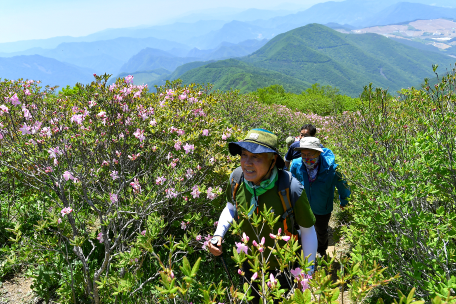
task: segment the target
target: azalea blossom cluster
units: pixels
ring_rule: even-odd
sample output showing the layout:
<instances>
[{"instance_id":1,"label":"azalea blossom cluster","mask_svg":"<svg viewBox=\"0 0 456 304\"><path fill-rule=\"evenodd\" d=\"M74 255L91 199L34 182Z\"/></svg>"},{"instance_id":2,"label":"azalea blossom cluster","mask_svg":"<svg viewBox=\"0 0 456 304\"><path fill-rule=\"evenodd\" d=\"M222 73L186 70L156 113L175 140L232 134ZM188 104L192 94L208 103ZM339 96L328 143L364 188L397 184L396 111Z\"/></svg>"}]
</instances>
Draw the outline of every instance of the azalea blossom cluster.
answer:
<instances>
[{"instance_id":1,"label":"azalea blossom cluster","mask_svg":"<svg viewBox=\"0 0 456 304\"><path fill-rule=\"evenodd\" d=\"M295 281L300 284L303 292L307 289L309 288L309 280L313 279L312 278L312 276L305 273L305 271L300 268L298 268L290 270L291 274L295 277Z\"/></svg>"}]
</instances>

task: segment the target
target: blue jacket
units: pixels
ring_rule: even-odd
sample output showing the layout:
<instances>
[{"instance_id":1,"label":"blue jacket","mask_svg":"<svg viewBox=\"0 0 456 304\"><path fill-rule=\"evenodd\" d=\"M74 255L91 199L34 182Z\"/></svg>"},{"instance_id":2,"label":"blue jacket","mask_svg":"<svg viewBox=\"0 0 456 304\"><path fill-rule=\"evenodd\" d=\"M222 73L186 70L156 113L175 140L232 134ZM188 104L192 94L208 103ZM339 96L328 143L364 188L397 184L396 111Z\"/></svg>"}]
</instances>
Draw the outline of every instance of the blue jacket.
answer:
<instances>
[{"instance_id":1,"label":"blue jacket","mask_svg":"<svg viewBox=\"0 0 456 304\"><path fill-rule=\"evenodd\" d=\"M293 161L290 171L294 177L298 179L304 187L313 213L319 215L324 215L333 211L333 204L335 187L337 187L339 193L340 205L345 207L348 203L348 199L351 193L349 188L341 173L336 171L337 166L333 152L329 149L323 147L323 153L320 153L319 168L316 180L310 184L306 168L302 161L302 157Z\"/></svg>"}]
</instances>

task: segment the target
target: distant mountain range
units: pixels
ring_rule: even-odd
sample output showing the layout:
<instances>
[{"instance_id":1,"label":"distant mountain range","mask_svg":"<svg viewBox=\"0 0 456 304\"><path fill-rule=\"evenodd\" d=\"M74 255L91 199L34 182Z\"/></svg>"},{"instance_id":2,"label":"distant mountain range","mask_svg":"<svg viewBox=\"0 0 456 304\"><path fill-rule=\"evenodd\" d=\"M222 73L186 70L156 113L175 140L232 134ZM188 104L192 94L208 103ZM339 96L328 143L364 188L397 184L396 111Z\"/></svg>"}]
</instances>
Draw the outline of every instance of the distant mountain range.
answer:
<instances>
[{"instance_id":1,"label":"distant mountain range","mask_svg":"<svg viewBox=\"0 0 456 304\"><path fill-rule=\"evenodd\" d=\"M173 41L186 45L190 48L197 47L201 49L213 48L222 42L238 43L248 39L269 38L292 29L312 23L318 23L322 24L335 23L354 26L360 28L380 24L391 24L419 19L456 18L451 8L456 9L456 2L452 0L435 0L431 6L428 0L414 0L409 3L396 0L346 0L337 2L331 1L320 3L300 12L292 13L292 9L288 10L265 10L251 9L241 12L228 11L224 13L222 9L217 13L210 13L194 14L177 19L180 21L171 24L152 26L145 26L130 28L108 29L82 37L72 37L66 36L47 39L0 43L0 57L5 55L1 53L18 52L37 47L48 49L56 48L60 43L79 42L92 42L102 40L109 40L122 37L139 38L146 38L151 37Z\"/></svg>"},{"instance_id":2,"label":"distant mountain range","mask_svg":"<svg viewBox=\"0 0 456 304\"><path fill-rule=\"evenodd\" d=\"M133 56L147 47L156 48L170 52L185 53L189 51L188 47L180 43L151 37L147 38L119 38L108 40L103 40L91 42L76 42L62 43L53 49L35 49L9 54L12 55L29 55L36 54L89 69L93 73L101 74L105 73L116 74L119 72L119 68Z\"/></svg>"},{"instance_id":3,"label":"distant mountain range","mask_svg":"<svg viewBox=\"0 0 456 304\"><path fill-rule=\"evenodd\" d=\"M268 83L274 83L268 79L274 78L277 84L287 83L289 88L298 93L305 89L308 84L318 83L338 87L342 93L356 97L362 90L363 86L371 82L376 86L382 87L394 92L404 87L408 87L420 83L423 78L432 76L431 64L438 64L443 67L448 67L455 62L453 58L434 52L420 50L397 42L376 34L364 34L360 35L342 34L322 25L311 24L277 36L256 52L239 60L232 59L209 64L185 72L179 77L186 83L203 83L210 82L214 84L215 88L226 89L232 88L247 91L261 87ZM266 79L265 83L258 83L257 79Z\"/></svg>"},{"instance_id":4,"label":"distant mountain range","mask_svg":"<svg viewBox=\"0 0 456 304\"><path fill-rule=\"evenodd\" d=\"M435 0L433 5L427 5L428 0L416 0L412 3L395 0L346 0L337 2L331 1L317 4L305 10L296 12L296 7L279 10L266 10L250 9L245 11L225 9L219 9L216 14L208 11L181 17L178 22L166 25L142 26L131 28L108 29L82 37L56 37L48 39L0 43L0 58L8 57L20 67L20 62L30 66L28 56L40 55L32 59L46 71L58 66L60 71L67 68L69 74L78 68L77 76L84 70L89 75L76 80L82 82L94 73L119 75L123 73L141 73L140 79L150 83L163 80L164 76L173 77L178 75L187 80L204 78L203 67L209 65L212 72L224 65L213 60L248 56L243 59L226 61L226 66L236 70L238 80L247 75L251 78L259 74L266 84L271 79L285 79L293 90L316 81L339 86L351 94L357 90L353 85L370 73L368 66L355 61L346 61L350 54L342 56L344 61L339 61L337 54L310 47L312 41L287 43L288 50L281 49L274 60L268 58L263 51L276 43L278 39L290 31L312 23L326 24L331 28L349 31L356 28L377 25L402 23L418 19L441 18L456 18L456 2L452 0ZM408 72L388 66L388 60L381 61L372 54L369 60L379 65L373 81L380 84L392 87L385 79L396 79L396 76L384 76L386 70L397 74L398 83L408 83L413 77ZM293 71L282 59L294 54L296 46L307 48L299 55L318 58L310 64L302 64L300 70ZM436 57L442 53L431 46L405 40L400 41L416 49L432 51ZM355 48L350 51L365 50L354 37L343 38ZM16 73L6 69L14 66L9 64L0 69L0 77L8 77ZM56 73L47 73L46 80L54 83L74 84L56 78L52 80ZM22 77L35 78L36 73L31 68L22 70ZM421 55L415 62L421 67L430 63ZM382 50L392 40L379 40L377 46ZM447 55L456 55L456 46L444 51ZM360 66L359 71L351 73L353 66ZM303 70L311 67L314 71L312 75ZM60 61L43 61L43 57ZM246 90L255 85L240 86ZM293 57L292 65L300 61ZM229 86L219 83L220 88ZM196 68L200 68L199 72L191 71ZM77 78L63 77L68 80ZM339 75L333 78L327 75ZM322 38L314 36L317 41ZM239 70L245 70L244 75ZM259 50L269 40L267 44Z\"/></svg>"},{"instance_id":5,"label":"distant mountain range","mask_svg":"<svg viewBox=\"0 0 456 304\"><path fill-rule=\"evenodd\" d=\"M257 50L267 43L267 39L261 40L247 40L237 44L225 42L221 43L216 49L200 50L195 48L191 50L184 56L178 56L162 50L150 48L143 49L137 54L130 58L120 69L120 71L132 73L133 72L150 70L154 70L162 68L173 72L177 67L189 62L200 61L206 61L224 59L245 56Z\"/></svg>"},{"instance_id":6,"label":"distant mountain range","mask_svg":"<svg viewBox=\"0 0 456 304\"><path fill-rule=\"evenodd\" d=\"M78 82L86 84L92 82L94 79L90 70L65 63L49 58L37 55L32 55L28 56L17 56L9 58L0 58L0 78L14 80L21 78L36 80L40 80L43 86L47 85L56 86L54 85L65 86L69 84L73 85Z\"/></svg>"}]
</instances>

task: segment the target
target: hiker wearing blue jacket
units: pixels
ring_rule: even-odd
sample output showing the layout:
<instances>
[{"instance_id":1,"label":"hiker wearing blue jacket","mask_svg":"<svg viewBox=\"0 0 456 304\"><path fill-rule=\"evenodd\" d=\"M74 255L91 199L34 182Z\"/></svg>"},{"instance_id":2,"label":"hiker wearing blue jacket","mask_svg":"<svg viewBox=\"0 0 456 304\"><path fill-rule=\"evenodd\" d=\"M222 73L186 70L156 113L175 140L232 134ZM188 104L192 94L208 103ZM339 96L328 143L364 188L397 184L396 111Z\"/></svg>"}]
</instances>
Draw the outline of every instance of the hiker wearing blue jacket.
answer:
<instances>
[{"instance_id":1,"label":"hiker wearing blue jacket","mask_svg":"<svg viewBox=\"0 0 456 304\"><path fill-rule=\"evenodd\" d=\"M329 149L325 148L321 148L321 144L319 139L315 137L303 137L299 143L299 147L294 148L301 153L301 158L295 160L292 164L290 170L293 176L299 180L304 187L309 202L316 219L315 228L317 234L318 244L317 252L322 256L326 256L326 250L328 247L328 225L333 208L333 204L335 187L338 189L341 209L346 206L351 193L347 183L341 173L337 170L337 166L333 152Z\"/></svg>"}]
</instances>

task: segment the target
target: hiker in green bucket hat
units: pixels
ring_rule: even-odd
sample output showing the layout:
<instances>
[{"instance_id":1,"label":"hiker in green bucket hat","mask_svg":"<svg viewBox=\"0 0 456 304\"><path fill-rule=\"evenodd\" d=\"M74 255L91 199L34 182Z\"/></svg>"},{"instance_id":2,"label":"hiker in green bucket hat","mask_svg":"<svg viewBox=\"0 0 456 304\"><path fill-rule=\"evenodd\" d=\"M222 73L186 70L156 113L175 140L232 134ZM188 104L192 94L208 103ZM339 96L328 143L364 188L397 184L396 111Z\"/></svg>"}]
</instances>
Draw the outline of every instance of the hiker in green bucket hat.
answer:
<instances>
[{"instance_id":1,"label":"hiker in green bucket hat","mask_svg":"<svg viewBox=\"0 0 456 304\"><path fill-rule=\"evenodd\" d=\"M276 234L280 228L283 234L301 240L304 257L310 254L309 261L313 261L316 255L317 245L317 239L314 227L315 219L301 183L284 170L284 161L277 150L278 142L277 136L268 130L260 129L251 129L242 142L230 142L228 146L231 155L240 155L240 166L231 173L228 186L225 193L226 205L220 216L214 237L208 245L209 250L213 255L218 256L222 254L222 240L229 228L233 220L238 220L238 208L242 207L247 210L253 206L248 215L251 216L254 212L260 214L264 208L272 208L273 212L281 217L272 230L267 226L263 227L258 237L248 221L244 221L241 227L243 232L253 241L259 242L264 237L265 258L269 255L268 246L273 247L274 241L269 234ZM280 274L276 268L278 264L275 256L271 255L269 262L270 272L279 280L281 287L291 289L285 275ZM244 263L243 267L244 277L250 281L253 274L248 263ZM259 303L260 297L254 284L253 294L255 298L252 303Z\"/></svg>"}]
</instances>

